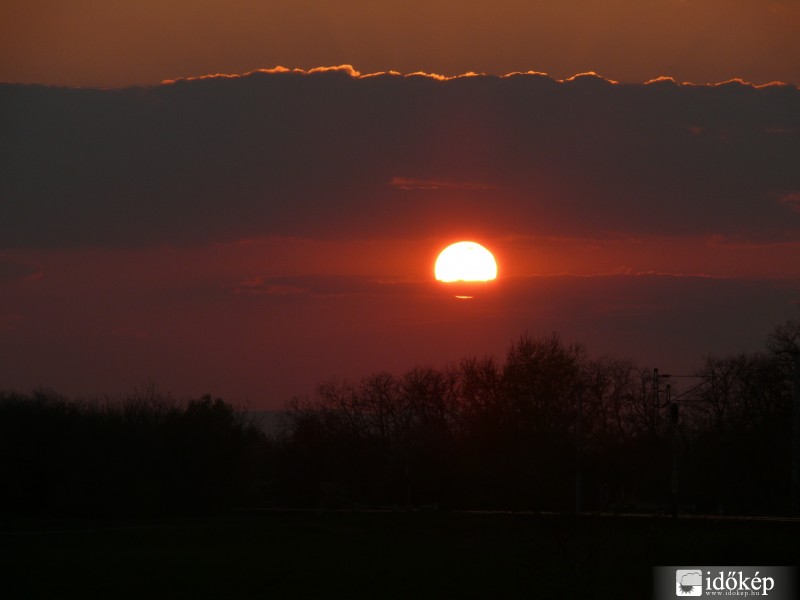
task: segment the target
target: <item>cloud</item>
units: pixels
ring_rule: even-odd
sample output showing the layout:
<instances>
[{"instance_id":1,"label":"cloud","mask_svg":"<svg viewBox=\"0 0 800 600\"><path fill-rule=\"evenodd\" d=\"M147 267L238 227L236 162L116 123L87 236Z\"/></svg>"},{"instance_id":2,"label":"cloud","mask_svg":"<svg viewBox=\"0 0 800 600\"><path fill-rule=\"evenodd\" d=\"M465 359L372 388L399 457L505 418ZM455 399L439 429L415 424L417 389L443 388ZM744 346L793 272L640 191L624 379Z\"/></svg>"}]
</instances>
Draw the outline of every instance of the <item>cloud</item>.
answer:
<instances>
[{"instance_id":1,"label":"cloud","mask_svg":"<svg viewBox=\"0 0 800 600\"><path fill-rule=\"evenodd\" d=\"M681 578L680 585L692 587L697 586L702 586L702 573L698 571L688 573L684 574Z\"/></svg>"},{"instance_id":2,"label":"cloud","mask_svg":"<svg viewBox=\"0 0 800 600\"><path fill-rule=\"evenodd\" d=\"M275 278L269 278L262 276L256 276L245 279L231 289L234 294L273 296L271 295L285 296L301 294L308 292L308 288Z\"/></svg>"},{"instance_id":3,"label":"cloud","mask_svg":"<svg viewBox=\"0 0 800 600\"><path fill-rule=\"evenodd\" d=\"M0 313L0 333L4 332L8 333L12 332L16 330L18 325L22 320L22 316L18 314L14 313L10 313L6 314Z\"/></svg>"},{"instance_id":4,"label":"cloud","mask_svg":"<svg viewBox=\"0 0 800 600\"><path fill-rule=\"evenodd\" d=\"M790 207L794 212L800 212L800 191L795 191L780 195L779 201L784 204Z\"/></svg>"},{"instance_id":5,"label":"cloud","mask_svg":"<svg viewBox=\"0 0 800 600\"><path fill-rule=\"evenodd\" d=\"M0 283L27 281L39 281L43 276L43 272L39 268L24 262L14 259L5 258L0 255Z\"/></svg>"},{"instance_id":6,"label":"cloud","mask_svg":"<svg viewBox=\"0 0 800 600\"><path fill-rule=\"evenodd\" d=\"M232 73L221 73L182 77L174 79L166 79L161 82L162 85L170 85L178 83L214 79L239 79L245 77L249 77L258 74L276 74L291 73L307 75L316 73L337 72L341 72L355 78L361 77L361 73L357 71L349 64L334 66L318 67L307 70L297 68L291 69L279 65L273 68L267 69L256 69L242 74Z\"/></svg>"},{"instance_id":7,"label":"cloud","mask_svg":"<svg viewBox=\"0 0 800 600\"><path fill-rule=\"evenodd\" d=\"M369 276L347 275L334 275L330 276L314 275L292 276L268 276L259 275L245 278L229 289L234 295L289 297L308 295L320 297L328 296L371 295L389 293L397 294L414 293L430 289L431 283L397 278L377 278Z\"/></svg>"},{"instance_id":8,"label":"cloud","mask_svg":"<svg viewBox=\"0 0 800 600\"><path fill-rule=\"evenodd\" d=\"M593 71L589 71L587 72L579 73L562 81L562 82L579 83L593 82L611 84L618 84L619 82L614 80L608 79Z\"/></svg>"},{"instance_id":9,"label":"cloud","mask_svg":"<svg viewBox=\"0 0 800 600\"><path fill-rule=\"evenodd\" d=\"M112 335L117 337L130 339L140 341L146 340L150 338L150 334L147 331L133 327L123 326L116 327L111 330Z\"/></svg>"},{"instance_id":10,"label":"cloud","mask_svg":"<svg viewBox=\"0 0 800 600\"><path fill-rule=\"evenodd\" d=\"M418 179L395 176L390 180L390 185L399 189L408 191L417 190L486 190L497 189L498 186L479 182L438 180L432 179Z\"/></svg>"},{"instance_id":11,"label":"cloud","mask_svg":"<svg viewBox=\"0 0 800 600\"><path fill-rule=\"evenodd\" d=\"M664 77L641 85L617 84L590 72L559 81L538 73L508 75L361 74L350 65L303 70L280 67L238 75L218 75L184 79L162 85L110 90L0 84L0 247L10 248L191 244L271 236L319 238L423 237L471 230L493 235L710 234L762 241L799 239L800 216L790 195L800 188L800 90L786 85L755 86L737 80L713 86L686 85Z\"/></svg>"}]
</instances>

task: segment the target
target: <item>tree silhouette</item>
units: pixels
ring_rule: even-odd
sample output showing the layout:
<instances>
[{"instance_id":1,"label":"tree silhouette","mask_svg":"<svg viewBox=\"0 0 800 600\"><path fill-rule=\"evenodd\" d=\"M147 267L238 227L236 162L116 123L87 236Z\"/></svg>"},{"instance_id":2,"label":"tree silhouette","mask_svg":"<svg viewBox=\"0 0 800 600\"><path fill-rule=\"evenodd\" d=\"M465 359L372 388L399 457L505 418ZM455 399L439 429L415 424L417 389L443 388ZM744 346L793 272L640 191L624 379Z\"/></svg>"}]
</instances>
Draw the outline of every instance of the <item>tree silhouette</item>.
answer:
<instances>
[{"instance_id":1,"label":"tree silhouette","mask_svg":"<svg viewBox=\"0 0 800 600\"><path fill-rule=\"evenodd\" d=\"M782 514L790 510L792 363L786 359L800 338L800 325L789 321L770 335L767 352L705 357L692 387L675 396L670 421L662 398L656 403L657 374L626 359L590 356L581 344L565 343L555 334L538 338L525 333L511 343L504 358L470 356L447 368L418 367L399 375L379 371L355 381L332 380L320 385L312 397L287 404L281 430L269 437L241 411L210 395L182 403L149 388L117 401L70 400L48 391L0 394L0 475L5 483L0 510L41 514L137 514L223 511L235 506L360 507L436 507L572 511L576 500L576 471L580 471L582 508L586 510L666 510L669 501L684 510Z\"/></svg>"}]
</instances>

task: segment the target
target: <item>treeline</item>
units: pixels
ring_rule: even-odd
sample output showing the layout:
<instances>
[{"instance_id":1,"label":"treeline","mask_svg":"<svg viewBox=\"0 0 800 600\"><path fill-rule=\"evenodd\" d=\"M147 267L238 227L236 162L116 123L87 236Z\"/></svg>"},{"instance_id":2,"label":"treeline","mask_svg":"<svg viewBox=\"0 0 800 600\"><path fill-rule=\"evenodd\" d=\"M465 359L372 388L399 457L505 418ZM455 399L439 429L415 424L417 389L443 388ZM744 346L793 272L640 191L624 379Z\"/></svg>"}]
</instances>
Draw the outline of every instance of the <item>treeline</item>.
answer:
<instances>
[{"instance_id":1,"label":"treeline","mask_svg":"<svg viewBox=\"0 0 800 600\"><path fill-rule=\"evenodd\" d=\"M73 401L43 390L27 395L0 393L0 510L14 513L82 516L190 513L225 510L247 498L247 493L257 482L264 465L268 442L262 432L241 412L222 400L206 397L186 402L177 402L151 388L120 401Z\"/></svg>"},{"instance_id":2,"label":"treeline","mask_svg":"<svg viewBox=\"0 0 800 600\"><path fill-rule=\"evenodd\" d=\"M792 364L800 339L800 323L790 322L776 329L762 353L707 358L693 378L666 377L626 360L591 357L581 345L562 342L556 335L540 338L523 335L511 344L504 358L467 358L447 369L417 368L403 374L375 373L356 381L327 382L309 398L288 403L280 430L268 435L244 412L211 397L182 403L166 400L153 390L118 402L74 402L46 393L0 395L0 475L5 486L0 509L25 512L104 513L211 511L238 507L421 507L530 510L638 510L781 514L790 512Z\"/></svg>"},{"instance_id":3,"label":"treeline","mask_svg":"<svg viewBox=\"0 0 800 600\"><path fill-rule=\"evenodd\" d=\"M590 357L581 345L563 343L556 335L537 339L524 335L511 344L503 363L493 358L466 359L450 369L415 369L402 376L379 372L357 381L321 385L315 397L292 405L281 445L286 490L296 493L286 500L294 504L434 506L483 509L584 510L671 510L737 513L784 513L790 510L791 427L791 365L784 350L797 340L798 326L792 322L775 332L772 351L757 354L707 358L693 379L668 378L626 360Z\"/></svg>"}]
</instances>

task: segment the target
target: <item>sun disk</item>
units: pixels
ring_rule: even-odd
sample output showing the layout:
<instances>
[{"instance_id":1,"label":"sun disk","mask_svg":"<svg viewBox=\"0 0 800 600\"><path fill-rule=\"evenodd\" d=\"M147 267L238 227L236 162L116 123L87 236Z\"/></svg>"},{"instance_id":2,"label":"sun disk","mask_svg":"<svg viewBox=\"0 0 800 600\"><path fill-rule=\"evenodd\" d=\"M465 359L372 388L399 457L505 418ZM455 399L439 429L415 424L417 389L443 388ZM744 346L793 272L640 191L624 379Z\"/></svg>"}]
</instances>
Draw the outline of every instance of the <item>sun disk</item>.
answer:
<instances>
[{"instance_id":1,"label":"sun disk","mask_svg":"<svg viewBox=\"0 0 800 600\"><path fill-rule=\"evenodd\" d=\"M453 244L444 249L437 258L434 269L435 279L446 283L460 281L471 282L484 282L496 279L497 275L497 264L491 252L478 243L469 241L462 241Z\"/></svg>"}]
</instances>

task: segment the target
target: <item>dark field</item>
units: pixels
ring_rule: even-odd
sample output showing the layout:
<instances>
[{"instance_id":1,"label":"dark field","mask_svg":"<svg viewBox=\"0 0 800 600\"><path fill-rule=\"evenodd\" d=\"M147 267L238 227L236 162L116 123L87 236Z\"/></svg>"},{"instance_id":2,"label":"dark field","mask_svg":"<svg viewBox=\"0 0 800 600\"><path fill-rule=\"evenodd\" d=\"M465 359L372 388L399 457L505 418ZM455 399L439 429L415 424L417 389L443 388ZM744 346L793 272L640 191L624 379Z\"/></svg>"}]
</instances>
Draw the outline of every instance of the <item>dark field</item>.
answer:
<instances>
[{"instance_id":1,"label":"dark field","mask_svg":"<svg viewBox=\"0 0 800 600\"><path fill-rule=\"evenodd\" d=\"M294 512L273 511L209 517L160 519L132 522L2 520L0 598L67 597L104 598L218 598L361 597L368 598L467 597L498 598L649 598L653 565L792 565L797 554L800 522L720 520L482 513L416 512Z\"/></svg>"}]
</instances>

